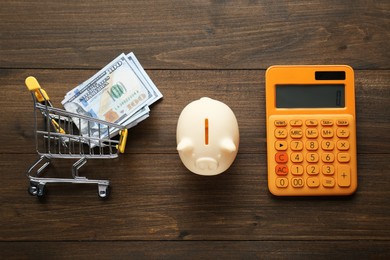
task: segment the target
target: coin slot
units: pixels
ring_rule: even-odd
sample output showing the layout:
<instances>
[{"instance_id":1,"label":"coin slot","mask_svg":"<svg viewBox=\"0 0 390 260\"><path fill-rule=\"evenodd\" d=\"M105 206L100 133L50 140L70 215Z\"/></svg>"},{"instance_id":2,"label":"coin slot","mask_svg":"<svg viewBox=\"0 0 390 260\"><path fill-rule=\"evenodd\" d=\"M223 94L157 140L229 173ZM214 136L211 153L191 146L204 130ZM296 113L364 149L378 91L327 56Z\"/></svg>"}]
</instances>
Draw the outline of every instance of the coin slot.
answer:
<instances>
[{"instance_id":1,"label":"coin slot","mask_svg":"<svg viewBox=\"0 0 390 260\"><path fill-rule=\"evenodd\" d=\"M205 134L205 145L208 145L209 143L209 122L208 118L205 118L204 124Z\"/></svg>"}]
</instances>

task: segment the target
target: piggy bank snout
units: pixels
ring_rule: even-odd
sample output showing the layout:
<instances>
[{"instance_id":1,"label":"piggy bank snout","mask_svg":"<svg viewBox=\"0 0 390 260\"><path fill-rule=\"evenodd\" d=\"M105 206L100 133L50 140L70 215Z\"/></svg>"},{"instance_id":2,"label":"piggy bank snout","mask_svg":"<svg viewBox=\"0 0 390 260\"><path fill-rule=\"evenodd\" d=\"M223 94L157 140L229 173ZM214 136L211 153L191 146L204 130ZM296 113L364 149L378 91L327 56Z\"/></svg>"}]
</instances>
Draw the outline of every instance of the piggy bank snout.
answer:
<instances>
[{"instance_id":1,"label":"piggy bank snout","mask_svg":"<svg viewBox=\"0 0 390 260\"><path fill-rule=\"evenodd\" d=\"M195 164L197 168L198 168L202 170L209 170L213 171L217 169L218 167L218 160L217 162L214 158L208 157L202 157L197 159Z\"/></svg>"}]
</instances>

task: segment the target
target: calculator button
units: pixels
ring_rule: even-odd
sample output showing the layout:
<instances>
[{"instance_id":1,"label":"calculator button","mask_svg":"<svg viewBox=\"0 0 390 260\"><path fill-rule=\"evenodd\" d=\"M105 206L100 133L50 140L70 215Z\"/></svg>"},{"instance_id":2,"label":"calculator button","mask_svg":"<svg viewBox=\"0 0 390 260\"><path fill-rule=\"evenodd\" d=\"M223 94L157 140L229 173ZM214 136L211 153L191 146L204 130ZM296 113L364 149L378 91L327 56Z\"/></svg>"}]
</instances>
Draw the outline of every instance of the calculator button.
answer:
<instances>
[{"instance_id":1,"label":"calculator button","mask_svg":"<svg viewBox=\"0 0 390 260\"><path fill-rule=\"evenodd\" d=\"M306 161L310 163L314 163L318 162L319 158L318 154L316 153L307 153L306 157Z\"/></svg>"},{"instance_id":2,"label":"calculator button","mask_svg":"<svg viewBox=\"0 0 390 260\"><path fill-rule=\"evenodd\" d=\"M317 126L318 125L318 121L314 119L309 119L311 120L306 120L305 122L306 126Z\"/></svg>"},{"instance_id":3,"label":"calculator button","mask_svg":"<svg viewBox=\"0 0 390 260\"><path fill-rule=\"evenodd\" d=\"M287 130L283 128L282 129L278 128L276 129L275 130L274 134L276 138L286 138L287 136Z\"/></svg>"},{"instance_id":4,"label":"calculator button","mask_svg":"<svg viewBox=\"0 0 390 260\"><path fill-rule=\"evenodd\" d=\"M343 187L349 187L351 183L351 179L350 168L348 165L339 165L337 169L337 180L338 186Z\"/></svg>"},{"instance_id":5,"label":"calculator button","mask_svg":"<svg viewBox=\"0 0 390 260\"><path fill-rule=\"evenodd\" d=\"M275 183L278 188L286 188L288 185L288 179L286 178L276 178Z\"/></svg>"},{"instance_id":6,"label":"calculator button","mask_svg":"<svg viewBox=\"0 0 390 260\"><path fill-rule=\"evenodd\" d=\"M334 148L334 142L332 141L327 140L323 140L321 144L322 149L325 150L333 150Z\"/></svg>"},{"instance_id":7,"label":"calculator button","mask_svg":"<svg viewBox=\"0 0 390 260\"><path fill-rule=\"evenodd\" d=\"M302 175L304 171L304 170L302 165L298 165L294 164L292 165L290 170L293 175Z\"/></svg>"},{"instance_id":8,"label":"calculator button","mask_svg":"<svg viewBox=\"0 0 390 260\"><path fill-rule=\"evenodd\" d=\"M341 140L343 141L338 141L337 144L337 149L340 150L349 150L349 142L347 141Z\"/></svg>"},{"instance_id":9,"label":"calculator button","mask_svg":"<svg viewBox=\"0 0 390 260\"><path fill-rule=\"evenodd\" d=\"M348 153L338 153L337 158L338 156L338 161L342 163L346 163L350 161L350 154Z\"/></svg>"},{"instance_id":10,"label":"calculator button","mask_svg":"<svg viewBox=\"0 0 390 260\"><path fill-rule=\"evenodd\" d=\"M298 128L292 128L290 131L290 136L293 138L301 138L303 136L302 131L302 129Z\"/></svg>"},{"instance_id":11,"label":"calculator button","mask_svg":"<svg viewBox=\"0 0 390 260\"><path fill-rule=\"evenodd\" d=\"M299 151L303 149L303 145L302 141L292 141L290 144L291 150Z\"/></svg>"},{"instance_id":12,"label":"calculator button","mask_svg":"<svg viewBox=\"0 0 390 260\"><path fill-rule=\"evenodd\" d=\"M291 185L295 188L302 188L304 186L304 182L303 178L297 177L296 178L292 178L291 181Z\"/></svg>"},{"instance_id":13,"label":"calculator button","mask_svg":"<svg viewBox=\"0 0 390 260\"><path fill-rule=\"evenodd\" d=\"M347 138L349 135L349 130L345 128L338 128L337 131L337 136L341 138Z\"/></svg>"},{"instance_id":14,"label":"calculator button","mask_svg":"<svg viewBox=\"0 0 390 260\"><path fill-rule=\"evenodd\" d=\"M332 138L334 134L333 130L330 128L325 128L321 129L321 136L324 138Z\"/></svg>"},{"instance_id":15,"label":"calculator button","mask_svg":"<svg viewBox=\"0 0 390 260\"><path fill-rule=\"evenodd\" d=\"M278 163L286 163L288 160L288 156L286 152L277 152L275 155L275 161Z\"/></svg>"},{"instance_id":16,"label":"calculator button","mask_svg":"<svg viewBox=\"0 0 390 260\"><path fill-rule=\"evenodd\" d=\"M287 121L285 120L275 120L274 123L274 125L278 127L281 126L286 126L287 125Z\"/></svg>"},{"instance_id":17,"label":"calculator button","mask_svg":"<svg viewBox=\"0 0 390 260\"><path fill-rule=\"evenodd\" d=\"M319 166L315 164L310 164L312 165L308 165L306 169L308 174L311 175L318 175L320 171L319 170Z\"/></svg>"},{"instance_id":18,"label":"calculator button","mask_svg":"<svg viewBox=\"0 0 390 260\"><path fill-rule=\"evenodd\" d=\"M340 119L336 120L336 125L341 126L348 126L349 124L348 120L343 119Z\"/></svg>"},{"instance_id":19,"label":"calculator button","mask_svg":"<svg viewBox=\"0 0 390 260\"><path fill-rule=\"evenodd\" d=\"M333 188L335 186L335 182L334 178L330 177L324 177L322 181L322 185L327 188Z\"/></svg>"},{"instance_id":20,"label":"calculator button","mask_svg":"<svg viewBox=\"0 0 390 260\"><path fill-rule=\"evenodd\" d=\"M288 173L288 169L287 165L276 165L275 169L275 173L278 175L287 175Z\"/></svg>"},{"instance_id":21,"label":"calculator button","mask_svg":"<svg viewBox=\"0 0 390 260\"><path fill-rule=\"evenodd\" d=\"M319 187L320 183L319 178L314 177L310 177L308 178L307 179L307 186L311 188L314 188Z\"/></svg>"},{"instance_id":22,"label":"calculator button","mask_svg":"<svg viewBox=\"0 0 390 260\"><path fill-rule=\"evenodd\" d=\"M332 165L323 165L322 168L322 173L325 175L333 175L335 172L335 167Z\"/></svg>"},{"instance_id":23,"label":"calculator button","mask_svg":"<svg viewBox=\"0 0 390 260\"><path fill-rule=\"evenodd\" d=\"M327 162L329 163L334 161L334 154L332 153L323 153L322 156L322 160L323 162Z\"/></svg>"},{"instance_id":24,"label":"calculator button","mask_svg":"<svg viewBox=\"0 0 390 260\"><path fill-rule=\"evenodd\" d=\"M310 128L306 129L306 130L305 134L307 138L317 138L318 136L318 130L315 128Z\"/></svg>"},{"instance_id":25,"label":"calculator button","mask_svg":"<svg viewBox=\"0 0 390 260\"><path fill-rule=\"evenodd\" d=\"M355 173L353 168L350 164L354 159L353 155L350 151L355 149L354 136L355 138L354 123L348 116L338 116L333 118L329 115L324 116L316 115L298 116L289 115L285 118L275 117L271 122L270 136L273 141L274 160L271 151L270 155L274 162L269 170L269 174L273 174L272 178L274 187L280 190L281 193L289 192L294 192L298 195L307 195L330 194L334 189L334 194L339 194L342 189L346 191L351 188L354 180L353 177ZM275 133L272 138L272 131Z\"/></svg>"},{"instance_id":26,"label":"calculator button","mask_svg":"<svg viewBox=\"0 0 390 260\"><path fill-rule=\"evenodd\" d=\"M276 150L280 150L282 151L287 150L287 143L288 142L284 141L277 140L275 143L275 148Z\"/></svg>"},{"instance_id":27,"label":"calculator button","mask_svg":"<svg viewBox=\"0 0 390 260\"><path fill-rule=\"evenodd\" d=\"M306 144L306 148L307 150L314 151L318 149L318 142L316 141L307 141Z\"/></svg>"},{"instance_id":28,"label":"calculator button","mask_svg":"<svg viewBox=\"0 0 390 260\"><path fill-rule=\"evenodd\" d=\"M290 120L290 125L293 126L302 126L302 120Z\"/></svg>"},{"instance_id":29,"label":"calculator button","mask_svg":"<svg viewBox=\"0 0 390 260\"><path fill-rule=\"evenodd\" d=\"M333 120L332 120L324 119L326 120L321 120L321 125L324 126L332 126L333 124Z\"/></svg>"},{"instance_id":30,"label":"calculator button","mask_svg":"<svg viewBox=\"0 0 390 260\"><path fill-rule=\"evenodd\" d=\"M291 153L291 161L297 163L297 162L301 162L303 161L303 157L302 153Z\"/></svg>"}]
</instances>

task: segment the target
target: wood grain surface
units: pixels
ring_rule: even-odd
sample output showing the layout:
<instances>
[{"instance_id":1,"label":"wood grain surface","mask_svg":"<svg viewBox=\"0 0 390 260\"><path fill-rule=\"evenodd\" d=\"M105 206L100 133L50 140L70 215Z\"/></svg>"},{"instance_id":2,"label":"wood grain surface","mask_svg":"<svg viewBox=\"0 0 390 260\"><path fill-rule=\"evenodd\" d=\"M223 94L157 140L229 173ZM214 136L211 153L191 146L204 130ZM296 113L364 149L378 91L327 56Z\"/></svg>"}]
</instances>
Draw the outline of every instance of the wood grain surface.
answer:
<instances>
[{"instance_id":1,"label":"wood grain surface","mask_svg":"<svg viewBox=\"0 0 390 260\"><path fill-rule=\"evenodd\" d=\"M390 86L390 1L237 1L219 0L173 1L100 1L96 0L26 1L2 0L0 4L0 80L1 84L0 107L1 126L0 137L0 170L3 184L0 199L0 259L65 258L127 259L132 258L214 259L219 258L249 259L260 258L373 258L386 259L390 257ZM277 64L347 64L355 68L358 164L358 190L352 197L309 197L281 198L270 195L267 183L264 77L266 67ZM90 77L119 54L130 51L134 52L165 98L152 106L150 118L130 130L125 154L111 160L89 160L79 173L84 176L111 179L112 192L108 200L99 200L95 185L48 185L48 193L43 201L27 194L28 181L25 172L38 157L34 144L32 99L24 84L24 79L30 75L36 76L56 106L60 107L65 93ZM176 150L176 127L178 116L185 105L203 95L222 101L231 107L237 118L240 130L240 148L234 164L224 174L207 178L190 173L182 164ZM73 161L56 159L48 170L48 176L70 176Z\"/></svg>"}]
</instances>

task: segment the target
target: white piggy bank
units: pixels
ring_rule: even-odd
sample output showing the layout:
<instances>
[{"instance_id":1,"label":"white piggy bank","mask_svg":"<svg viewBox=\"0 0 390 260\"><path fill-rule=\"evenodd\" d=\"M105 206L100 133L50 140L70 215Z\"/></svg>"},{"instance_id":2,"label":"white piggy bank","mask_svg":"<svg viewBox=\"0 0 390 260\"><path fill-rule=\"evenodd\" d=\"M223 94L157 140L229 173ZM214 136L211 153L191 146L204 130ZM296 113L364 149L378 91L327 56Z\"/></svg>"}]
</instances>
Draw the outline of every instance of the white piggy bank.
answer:
<instances>
[{"instance_id":1,"label":"white piggy bank","mask_svg":"<svg viewBox=\"0 0 390 260\"><path fill-rule=\"evenodd\" d=\"M228 169L233 162L238 152L239 140L239 132L237 120L232 110L225 104L219 101L204 97L188 104L181 113L177 125L177 149L182 162L191 172L201 175L211 176L219 174Z\"/></svg>"}]
</instances>

